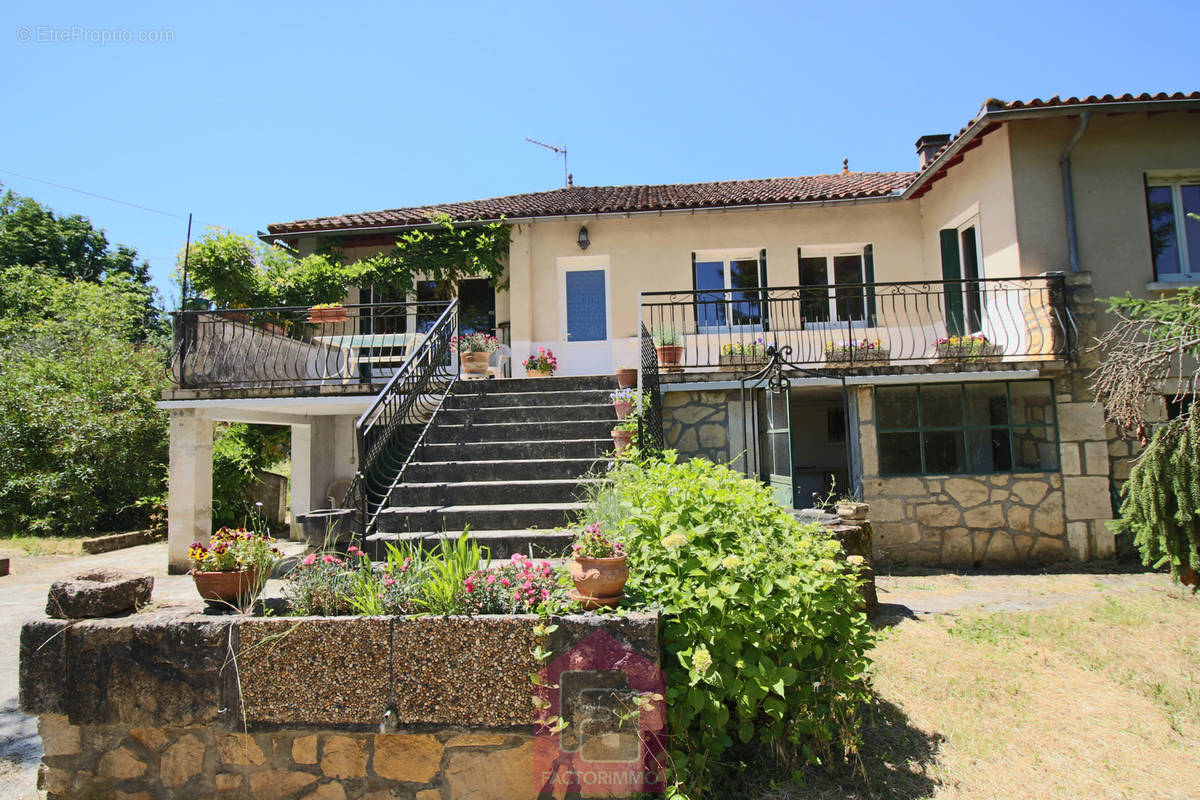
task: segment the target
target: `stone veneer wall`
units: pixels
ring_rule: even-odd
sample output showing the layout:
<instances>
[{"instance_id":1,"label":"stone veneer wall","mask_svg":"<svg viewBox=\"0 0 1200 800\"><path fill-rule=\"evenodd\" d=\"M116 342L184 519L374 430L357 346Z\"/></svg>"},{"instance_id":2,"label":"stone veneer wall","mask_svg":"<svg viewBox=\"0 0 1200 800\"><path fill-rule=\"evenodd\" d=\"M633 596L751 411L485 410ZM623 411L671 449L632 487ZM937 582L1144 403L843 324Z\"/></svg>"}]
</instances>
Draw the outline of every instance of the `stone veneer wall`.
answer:
<instances>
[{"instance_id":1,"label":"stone veneer wall","mask_svg":"<svg viewBox=\"0 0 1200 800\"><path fill-rule=\"evenodd\" d=\"M21 709L38 717L45 750L38 783L50 799L145 800L152 798L244 798L248 800L458 800L535 797L534 689L529 676L540 668L533 656L537 616L294 618L248 618L163 611L110 619L29 621L21 630ZM658 670L658 615L633 612L626 616L578 615L552 618L557 628L543 643L562 670ZM594 683L576 680L577 688L614 688L611 676Z\"/></svg>"},{"instance_id":2,"label":"stone veneer wall","mask_svg":"<svg viewBox=\"0 0 1200 800\"><path fill-rule=\"evenodd\" d=\"M736 453L730 453L731 440L741 436L731 429L739 424L730 412L731 393L726 391L668 391L663 393L663 421L666 446L679 452L681 456L706 458L716 463L727 463Z\"/></svg>"}]
</instances>

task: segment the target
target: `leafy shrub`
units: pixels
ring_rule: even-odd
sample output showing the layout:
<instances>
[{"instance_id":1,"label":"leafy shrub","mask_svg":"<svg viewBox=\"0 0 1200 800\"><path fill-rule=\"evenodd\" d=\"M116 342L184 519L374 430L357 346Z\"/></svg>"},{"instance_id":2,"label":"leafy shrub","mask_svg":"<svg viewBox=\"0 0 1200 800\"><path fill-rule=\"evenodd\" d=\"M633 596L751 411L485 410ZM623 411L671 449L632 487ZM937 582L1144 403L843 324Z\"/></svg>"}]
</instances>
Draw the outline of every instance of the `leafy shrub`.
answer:
<instances>
[{"instance_id":1,"label":"leafy shrub","mask_svg":"<svg viewBox=\"0 0 1200 800\"><path fill-rule=\"evenodd\" d=\"M586 521L600 524L626 542L630 567L629 596L663 607L664 665L675 794L698 793L737 772L737 760L759 749L815 763L843 755L855 747L857 737L856 706L868 698L865 676L872 638L865 614L859 610L858 578L835 541L799 523L772 499L769 489L727 468L700 459L678 464L669 452L664 460L618 463L609 486L594 490Z\"/></svg>"},{"instance_id":2,"label":"leafy shrub","mask_svg":"<svg viewBox=\"0 0 1200 800\"><path fill-rule=\"evenodd\" d=\"M49 276L21 266L0 271L0 532L11 534L74 534L145 525L144 500L162 493L167 459L167 415L154 406L166 382L165 355L159 348L135 342L144 335L145 299L120 278L101 284Z\"/></svg>"},{"instance_id":3,"label":"leafy shrub","mask_svg":"<svg viewBox=\"0 0 1200 800\"><path fill-rule=\"evenodd\" d=\"M234 423L218 426L214 436L213 449L213 504L212 519L214 527L236 527L245 523L251 514L246 494L256 479L256 474L286 456L290 439L290 430L282 426L268 426Z\"/></svg>"},{"instance_id":4,"label":"leafy shrub","mask_svg":"<svg viewBox=\"0 0 1200 800\"><path fill-rule=\"evenodd\" d=\"M538 564L520 553L513 555L509 562L496 568L477 570L471 573L464 582L463 606L466 612L472 614L517 614L532 613L551 601L553 596L561 594L558 580L549 562L543 561Z\"/></svg>"}]
</instances>

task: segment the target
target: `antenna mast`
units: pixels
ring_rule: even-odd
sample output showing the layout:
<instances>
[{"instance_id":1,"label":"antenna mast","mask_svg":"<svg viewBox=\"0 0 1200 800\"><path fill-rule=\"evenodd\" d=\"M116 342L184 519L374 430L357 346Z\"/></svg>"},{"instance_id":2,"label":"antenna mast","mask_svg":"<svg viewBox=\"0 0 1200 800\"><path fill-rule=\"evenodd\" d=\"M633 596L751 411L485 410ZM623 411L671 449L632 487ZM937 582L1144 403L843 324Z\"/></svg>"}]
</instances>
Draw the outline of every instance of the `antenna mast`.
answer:
<instances>
[{"instance_id":1,"label":"antenna mast","mask_svg":"<svg viewBox=\"0 0 1200 800\"><path fill-rule=\"evenodd\" d=\"M560 147L544 143L526 136L525 141L542 147L550 150L562 156L564 160L564 186L570 188L573 184L572 175L568 172L567 159L567 151L566 147Z\"/></svg>"}]
</instances>

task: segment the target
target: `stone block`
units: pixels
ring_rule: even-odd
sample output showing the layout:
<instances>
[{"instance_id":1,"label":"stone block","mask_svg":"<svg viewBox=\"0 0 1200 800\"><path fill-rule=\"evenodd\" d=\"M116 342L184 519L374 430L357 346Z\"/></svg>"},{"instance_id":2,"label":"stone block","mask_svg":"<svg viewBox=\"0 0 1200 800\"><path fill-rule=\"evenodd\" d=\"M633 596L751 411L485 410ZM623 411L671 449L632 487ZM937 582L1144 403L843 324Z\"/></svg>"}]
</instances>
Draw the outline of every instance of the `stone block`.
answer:
<instances>
[{"instance_id":1,"label":"stone block","mask_svg":"<svg viewBox=\"0 0 1200 800\"><path fill-rule=\"evenodd\" d=\"M347 795L343 787L340 783L332 782L320 786L312 792L303 796L301 800L346 800Z\"/></svg>"},{"instance_id":2,"label":"stone block","mask_svg":"<svg viewBox=\"0 0 1200 800\"><path fill-rule=\"evenodd\" d=\"M1067 442L1100 441L1105 440L1105 421L1102 408L1097 404L1089 402L1073 402L1058 404L1058 418L1060 441Z\"/></svg>"},{"instance_id":3,"label":"stone block","mask_svg":"<svg viewBox=\"0 0 1200 800\"><path fill-rule=\"evenodd\" d=\"M714 449L718 449L726 447L727 443L727 435L726 428L722 425L706 424L700 428L698 437L700 445L705 448Z\"/></svg>"},{"instance_id":4,"label":"stone block","mask_svg":"<svg viewBox=\"0 0 1200 800\"><path fill-rule=\"evenodd\" d=\"M1039 561L1046 562L1061 560L1065 554L1066 548L1064 540L1060 537L1039 536L1036 540L1030 553L1031 557Z\"/></svg>"},{"instance_id":5,"label":"stone block","mask_svg":"<svg viewBox=\"0 0 1200 800\"><path fill-rule=\"evenodd\" d=\"M139 608L150 601L154 581L152 577L117 569L105 569L85 572L71 578L54 582L48 592L46 610L48 616L61 619L71 619L103 617Z\"/></svg>"},{"instance_id":6,"label":"stone block","mask_svg":"<svg viewBox=\"0 0 1200 800\"><path fill-rule=\"evenodd\" d=\"M52 797L60 797L65 796L71 791L72 773L66 770L52 767L43 764L39 766L37 781L37 788L48 793Z\"/></svg>"},{"instance_id":7,"label":"stone block","mask_svg":"<svg viewBox=\"0 0 1200 800\"><path fill-rule=\"evenodd\" d=\"M989 497L988 502L995 504L996 503L1002 503L1010 499L1011 493L1007 488L996 488L991 490Z\"/></svg>"},{"instance_id":8,"label":"stone block","mask_svg":"<svg viewBox=\"0 0 1200 800\"><path fill-rule=\"evenodd\" d=\"M1060 445L1060 467L1063 474L1068 475L1077 475L1082 474L1083 468L1080 448L1079 443L1063 441Z\"/></svg>"},{"instance_id":9,"label":"stone block","mask_svg":"<svg viewBox=\"0 0 1200 800\"><path fill-rule=\"evenodd\" d=\"M682 406L674 407L670 410L669 418L685 425L692 425L713 415L715 412L714 408L694 404Z\"/></svg>"},{"instance_id":10,"label":"stone block","mask_svg":"<svg viewBox=\"0 0 1200 800\"><path fill-rule=\"evenodd\" d=\"M103 754L99 760L98 769L100 776L117 780L128 780L138 778L146 772L147 765L136 757L128 748L119 747Z\"/></svg>"},{"instance_id":11,"label":"stone block","mask_svg":"<svg viewBox=\"0 0 1200 800\"><path fill-rule=\"evenodd\" d=\"M499 733L469 733L456 735L444 744L445 748L470 746L476 747L483 746L497 746L505 744L508 739L507 734Z\"/></svg>"},{"instance_id":12,"label":"stone block","mask_svg":"<svg viewBox=\"0 0 1200 800\"><path fill-rule=\"evenodd\" d=\"M226 793L236 791L241 788L243 781L243 776L238 774L226 773L218 773L215 777L215 787L218 792Z\"/></svg>"},{"instance_id":13,"label":"stone block","mask_svg":"<svg viewBox=\"0 0 1200 800\"><path fill-rule=\"evenodd\" d=\"M1031 480L1019 480L1012 486L1012 493L1024 504L1030 506L1037 506L1047 494L1049 487L1047 483L1043 481Z\"/></svg>"},{"instance_id":14,"label":"stone block","mask_svg":"<svg viewBox=\"0 0 1200 800\"><path fill-rule=\"evenodd\" d=\"M1090 546L1092 558L1111 558L1115 553L1115 535L1108 527L1105 520L1091 520L1090 525Z\"/></svg>"},{"instance_id":15,"label":"stone block","mask_svg":"<svg viewBox=\"0 0 1200 800\"><path fill-rule=\"evenodd\" d=\"M944 490L964 509L971 508L987 501L989 496L989 488L986 481L968 478L952 478L945 481Z\"/></svg>"},{"instance_id":16,"label":"stone block","mask_svg":"<svg viewBox=\"0 0 1200 800\"><path fill-rule=\"evenodd\" d=\"M1006 521L1009 528L1014 531L1029 532L1033 532L1032 517L1033 511L1030 507L1014 505L1008 508L1005 513Z\"/></svg>"},{"instance_id":17,"label":"stone block","mask_svg":"<svg viewBox=\"0 0 1200 800\"><path fill-rule=\"evenodd\" d=\"M963 512L963 521L965 525L974 528L998 528L1004 526L1006 522L1002 508L997 505L983 505Z\"/></svg>"},{"instance_id":18,"label":"stone block","mask_svg":"<svg viewBox=\"0 0 1200 800\"><path fill-rule=\"evenodd\" d=\"M983 561L988 564L1005 564L1014 562L1018 560L1018 553L1012 535L1006 531L992 531Z\"/></svg>"},{"instance_id":19,"label":"stone block","mask_svg":"<svg viewBox=\"0 0 1200 800\"><path fill-rule=\"evenodd\" d=\"M1064 491L1066 502L1066 515L1069 520L1109 519L1112 517L1109 481L1107 477L1066 477Z\"/></svg>"},{"instance_id":20,"label":"stone block","mask_svg":"<svg viewBox=\"0 0 1200 800\"><path fill-rule=\"evenodd\" d=\"M167 743L168 739L166 735L161 729L149 727L137 727L129 729L129 736L143 746L152 751L158 751Z\"/></svg>"},{"instance_id":21,"label":"stone block","mask_svg":"<svg viewBox=\"0 0 1200 800\"><path fill-rule=\"evenodd\" d=\"M432 735L381 734L374 737L374 752L372 768L376 775L387 780L417 783L427 783L439 773L443 747ZM471 734L455 738L470 739ZM506 737L500 736L501 744Z\"/></svg>"},{"instance_id":22,"label":"stone block","mask_svg":"<svg viewBox=\"0 0 1200 800\"><path fill-rule=\"evenodd\" d=\"M1123 482L1129 479L1133 465L1131 460L1123 458L1112 462L1110 478L1119 482Z\"/></svg>"},{"instance_id":23,"label":"stone block","mask_svg":"<svg viewBox=\"0 0 1200 800\"><path fill-rule=\"evenodd\" d=\"M1019 559L1024 560L1030 556L1031 551L1035 538L1032 534L1014 534L1013 539Z\"/></svg>"},{"instance_id":24,"label":"stone block","mask_svg":"<svg viewBox=\"0 0 1200 800\"><path fill-rule=\"evenodd\" d=\"M918 524L910 522L896 523L888 523L878 522L872 524L875 545L882 550L890 552L893 548L904 545L911 545L920 542L922 538L922 533Z\"/></svg>"},{"instance_id":25,"label":"stone block","mask_svg":"<svg viewBox=\"0 0 1200 800\"><path fill-rule=\"evenodd\" d=\"M58 620L31 620L21 627L19 650L19 706L27 714L65 714L68 710L67 693L68 687L67 676L66 623Z\"/></svg>"},{"instance_id":26,"label":"stone block","mask_svg":"<svg viewBox=\"0 0 1200 800\"><path fill-rule=\"evenodd\" d=\"M38 719L38 731L42 740L43 750L43 755L49 757L78 755L81 751L80 742L80 726L71 725L65 715L59 714L43 714Z\"/></svg>"},{"instance_id":27,"label":"stone block","mask_svg":"<svg viewBox=\"0 0 1200 800\"><path fill-rule=\"evenodd\" d=\"M1129 441L1119 438L1110 438L1108 445L1108 453L1111 458L1128 458L1132 453L1132 448Z\"/></svg>"},{"instance_id":28,"label":"stone block","mask_svg":"<svg viewBox=\"0 0 1200 800\"><path fill-rule=\"evenodd\" d=\"M391 692L390 672L391 618L358 617L348 618L240 619L237 629L240 677L245 715L249 724L287 724L297 726L379 725L386 710Z\"/></svg>"},{"instance_id":29,"label":"stone block","mask_svg":"<svg viewBox=\"0 0 1200 800\"><path fill-rule=\"evenodd\" d=\"M873 522L895 522L904 521L908 518L904 501L898 499L881 497L872 499L870 506L870 516Z\"/></svg>"},{"instance_id":30,"label":"stone block","mask_svg":"<svg viewBox=\"0 0 1200 800\"><path fill-rule=\"evenodd\" d=\"M1089 559L1089 527L1087 521L1067 522L1067 547L1070 555L1074 560L1085 561Z\"/></svg>"},{"instance_id":31,"label":"stone block","mask_svg":"<svg viewBox=\"0 0 1200 800\"><path fill-rule=\"evenodd\" d=\"M923 526L930 527L949 527L958 525L961 521L962 515L959 509L952 505L944 503L927 503L914 506L915 516L918 523Z\"/></svg>"},{"instance_id":32,"label":"stone block","mask_svg":"<svg viewBox=\"0 0 1200 800\"><path fill-rule=\"evenodd\" d=\"M181 786L202 772L206 747L204 742L191 733L186 733L164 751L159 766L159 773L162 784L169 788Z\"/></svg>"},{"instance_id":33,"label":"stone block","mask_svg":"<svg viewBox=\"0 0 1200 800\"><path fill-rule=\"evenodd\" d=\"M257 766L266 763L266 755L251 735L232 733L230 734L217 734L216 743L222 764L242 766Z\"/></svg>"},{"instance_id":34,"label":"stone block","mask_svg":"<svg viewBox=\"0 0 1200 800\"><path fill-rule=\"evenodd\" d=\"M1033 528L1037 533L1054 536L1063 534L1064 528L1062 493L1058 492L1051 492L1034 511Z\"/></svg>"},{"instance_id":35,"label":"stone block","mask_svg":"<svg viewBox=\"0 0 1200 800\"><path fill-rule=\"evenodd\" d=\"M959 527L946 530L943 534L942 561L946 564L970 564L973 559L973 551L972 536L967 529Z\"/></svg>"},{"instance_id":36,"label":"stone block","mask_svg":"<svg viewBox=\"0 0 1200 800\"><path fill-rule=\"evenodd\" d=\"M492 800L496 798L522 798L535 796L539 787L535 786L533 756L534 742L527 741L519 747L487 753L463 749L450 752L444 774L446 783L454 800Z\"/></svg>"},{"instance_id":37,"label":"stone block","mask_svg":"<svg viewBox=\"0 0 1200 800\"><path fill-rule=\"evenodd\" d=\"M322 772L328 777L339 779L355 779L365 777L368 757L367 753L366 742L349 736L334 735L327 737L323 745L320 764Z\"/></svg>"},{"instance_id":38,"label":"stone block","mask_svg":"<svg viewBox=\"0 0 1200 800\"><path fill-rule=\"evenodd\" d=\"M313 765L317 763L317 735L298 736L292 743L291 752L292 760L297 764Z\"/></svg>"},{"instance_id":39,"label":"stone block","mask_svg":"<svg viewBox=\"0 0 1200 800\"><path fill-rule=\"evenodd\" d=\"M1110 471L1109 467L1110 461L1107 442L1088 442L1083 445L1084 455L1084 470L1086 474L1096 476L1108 476Z\"/></svg>"},{"instance_id":40,"label":"stone block","mask_svg":"<svg viewBox=\"0 0 1200 800\"><path fill-rule=\"evenodd\" d=\"M919 478L904 477L902 478L891 478L881 479L882 486L878 493L893 496L927 496L930 492L929 488L925 481Z\"/></svg>"},{"instance_id":41,"label":"stone block","mask_svg":"<svg viewBox=\"0 0 1200 800\"><path fill-rule=\"evenodd\" d=\"M251 800L282 800L317 782L317 776L304 772L275 769L256 770L250 774L248 780Z\"/></svg>"}]
</instances>

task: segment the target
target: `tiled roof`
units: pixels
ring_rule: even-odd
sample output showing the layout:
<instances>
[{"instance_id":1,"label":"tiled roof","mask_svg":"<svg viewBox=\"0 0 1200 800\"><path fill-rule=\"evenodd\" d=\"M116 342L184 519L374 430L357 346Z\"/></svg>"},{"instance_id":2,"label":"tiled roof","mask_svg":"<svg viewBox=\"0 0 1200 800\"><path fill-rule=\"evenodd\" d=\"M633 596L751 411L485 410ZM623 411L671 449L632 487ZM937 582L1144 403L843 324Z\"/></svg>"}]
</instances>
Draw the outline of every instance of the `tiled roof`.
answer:
<instances>
[{"instance_id":1,"label":"tiled roof","mask_svg":"<svg viewBox=\"0 0 1200 800\"><path fill-rule=\"evenodd\" d=\"M585 214L657 211L881 197L897 193L905 188L915 176L915 172L893 172L881 173L849 172L830 175L682 184L627 186L582 186L456 203L402 208L270 224L267 230L272 234L282 234L423 224L430 222L435 214L444 213L456 220L545 217Z\"/></svg>"},{"instance_id":2,"label":"tiled roof","mask_svg":"<svg viewBox=\"0 0 1200 800\"><path fill-rule=\"evenodd\" d=\"M987 100L977 115L940 149L923 172L848 173L799 177L665 185L575 187L455 203L401 208L269 224L268 233L277 235L418 225L430 222L435 214L447 214L456 221L548 217L587 214L659 211L885 197L905 192L905 196L919 196L952 165L973 142L964 140L969 131L975 140L1001 124L998 120L976 128L991 115L1005 116L1008 112L1027 112L1036 116L1037 110L1094 105L1200 101L1200 92L1180 93L1134 94L1038 99L1019 101ZM937 163L940 156L952 147L960 150L950 164Z\"/></svg>"}]
</instances>

